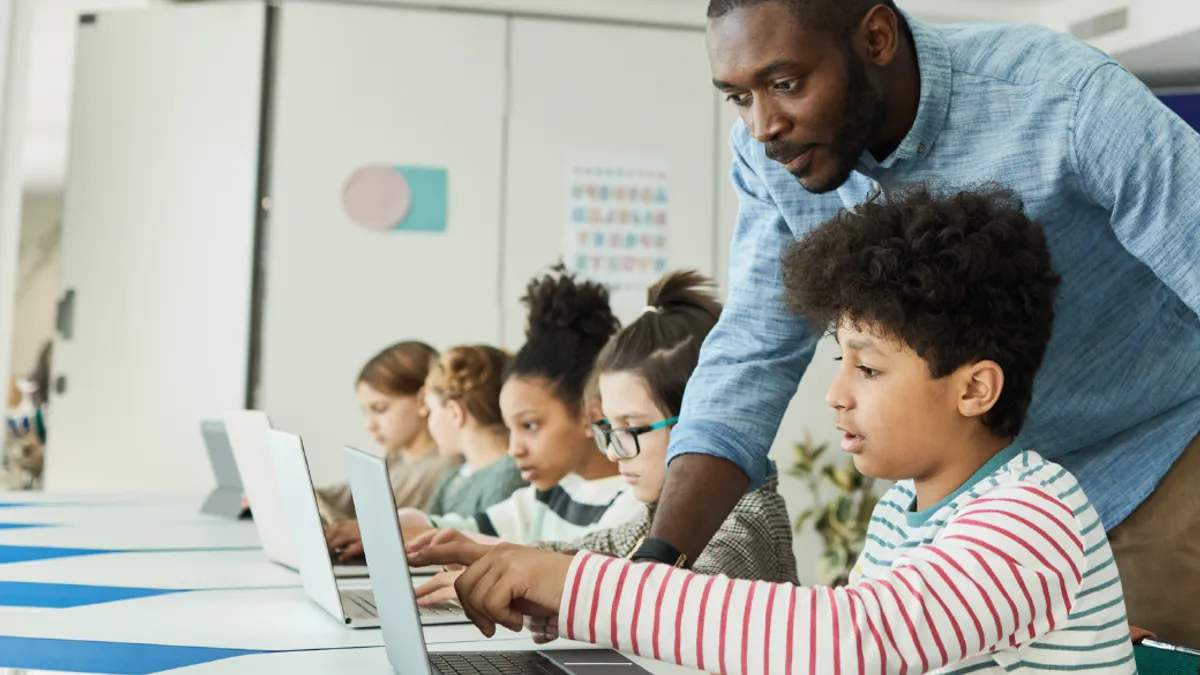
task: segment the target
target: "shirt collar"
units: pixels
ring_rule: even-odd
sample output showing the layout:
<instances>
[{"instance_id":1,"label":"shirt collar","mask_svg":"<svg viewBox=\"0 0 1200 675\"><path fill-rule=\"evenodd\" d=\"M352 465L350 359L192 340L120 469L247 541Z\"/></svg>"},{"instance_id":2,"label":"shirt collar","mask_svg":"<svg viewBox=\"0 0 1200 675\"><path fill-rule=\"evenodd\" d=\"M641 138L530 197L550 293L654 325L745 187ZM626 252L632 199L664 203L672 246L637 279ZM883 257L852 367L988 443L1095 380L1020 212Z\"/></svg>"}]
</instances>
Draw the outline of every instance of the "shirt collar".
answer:
<instances>
[{"instance_id":1,"label":"shirt collar","mask_svg":"<svg viewBox=\"0 0 1200 675\"><path fill-rule=\"evenodd\" d=\"M907 13L900 11L907 24L916 49L921 82L919 107L914 124L897 149L883 161L877 163L869 156L869 152L864 153L863 163L867 169L881 168L888 169L901 160L918 161L928 156L944 125L948 115L952 86L952 74L949 50L943 37L937 29L918 21Z\"/></svg>"},{"instance_id":2,"label":"shirt collar","mask_svg":"<svg viewBox=\"0 0 1200 675\"><path fill-rule=\"evenodd\" d=\"M915 511L916 497L913 498L905 514L909 527L919 527L923 525L935 514L962 494L998 470L1023 452L1019 444L1015 440L994 455L957 489L933 506L920 511Z\"/></svg>"}]
</instances>

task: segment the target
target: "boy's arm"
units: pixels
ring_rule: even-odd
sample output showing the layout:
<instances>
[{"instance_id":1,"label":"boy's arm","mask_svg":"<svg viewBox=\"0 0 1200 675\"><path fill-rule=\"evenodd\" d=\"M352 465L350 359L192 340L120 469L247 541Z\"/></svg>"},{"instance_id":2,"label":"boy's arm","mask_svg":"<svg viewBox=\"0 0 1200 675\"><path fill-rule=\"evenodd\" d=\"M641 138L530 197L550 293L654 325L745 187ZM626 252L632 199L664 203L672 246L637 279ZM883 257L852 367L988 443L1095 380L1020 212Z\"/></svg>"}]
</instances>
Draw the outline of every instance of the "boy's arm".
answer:
<instances>
[{"instance_id":1,"label":"boy's arm","mask_svg":"<svg viewBox=\"0 0 1200 675\"><path fill-rule=\"evenodd\" d=\"M660 565L639 564L582 553L572 563L558 613L566 638L588 641L715 673L758 674L762 673L925 672L1001 648L1030 642L1066 622L1082 582L1083 548L1076 517L1062 502L1032 488L999 489L969 505L948 524L935 544L919 547L886 575L841 588L807 587L709 577Z\"/></svg>"}]
</instances>

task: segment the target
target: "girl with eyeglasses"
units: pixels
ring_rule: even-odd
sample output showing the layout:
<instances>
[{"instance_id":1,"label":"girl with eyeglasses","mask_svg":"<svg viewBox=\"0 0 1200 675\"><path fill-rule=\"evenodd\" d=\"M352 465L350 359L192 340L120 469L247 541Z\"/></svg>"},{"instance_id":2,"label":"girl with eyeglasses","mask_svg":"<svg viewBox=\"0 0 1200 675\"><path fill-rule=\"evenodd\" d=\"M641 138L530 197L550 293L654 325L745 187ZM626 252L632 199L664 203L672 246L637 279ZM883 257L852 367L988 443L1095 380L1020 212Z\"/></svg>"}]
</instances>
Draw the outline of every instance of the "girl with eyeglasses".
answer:
<instances>
[{"instance_id":1,"label":"girl with eyeglasses","mask_svg":"<svg viewBox=\"0 0 1200 675\"><path fill-rule=\"evenodd\" d=\"M597 359L592 385L605 417L592 426L598 448L614 462L636 498L650 507L642 520L609 530L597 531L571 543L545 542L537 547L562 552L588 551L622 557L632 554L649 530L667 475L666 459L671 427L677 422L686 384L697 364L701 345L719 317L721 306L711 291L712 281L692 270L669 273L649 290L648 305L640 317L611 339ZM744 496L691 568L734 578L796 583L797 579L791 525L784 500L777 492L777 479L772 479L759 489Z\"/></svg>"},{"instance_id":2,"label":"girl with eyeglasses","mask_svg":"<svg viewBox=\"0 0 1200 675\"><path fill-rule=\"evenodd\" d=\"M667 474L666 455L671 431L681 407L684 389L697 363L701 345L716 322L722 308L711 291L712 281L694 271L671 272L648 290L648 305L640 317L615 335L599 353L589 385L589 398L596 398L604 416L590 426L596 448L616 464L630 494L649 508L641 518L620 526L597 530L572 541L544 541L536 547L570 554L582 550L623 558L634 552L649 531ZM771 479L761 488L745 495L692 566L699 573L743 579L798 583L792 543L792 530L784 499L777 493L777 479ZM419 604L436 604L455 597L453 583L459 572L444 572L416 591ZM454 540L450 534L433 543L440 544Z\"/></svg>"}]
</instances>

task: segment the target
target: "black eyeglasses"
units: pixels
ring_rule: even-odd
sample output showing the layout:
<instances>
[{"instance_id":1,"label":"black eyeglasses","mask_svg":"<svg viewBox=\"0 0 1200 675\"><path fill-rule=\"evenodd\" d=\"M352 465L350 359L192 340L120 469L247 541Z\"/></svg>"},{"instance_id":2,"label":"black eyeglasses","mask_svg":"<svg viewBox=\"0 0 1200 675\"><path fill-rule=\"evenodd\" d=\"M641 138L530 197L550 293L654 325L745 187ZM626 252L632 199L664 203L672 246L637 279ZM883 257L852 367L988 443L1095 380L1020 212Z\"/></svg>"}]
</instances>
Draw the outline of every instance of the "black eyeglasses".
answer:
<instances>
[{"instance_id":1,"label":"black eyeglasses","mask_svg":"<svg viewBox=\"0 0 1200 675\"><path fill-rule=\"evenodd\" d=\"M640 454L640 443L637 439L640 435L671 426L678 422L678 415L650 425L626 428L613 428L606 418L592 424L593 438L600 452L606 454L610 446L618 457L622 459L632 459Z\"/></svg>"}]
</instances>

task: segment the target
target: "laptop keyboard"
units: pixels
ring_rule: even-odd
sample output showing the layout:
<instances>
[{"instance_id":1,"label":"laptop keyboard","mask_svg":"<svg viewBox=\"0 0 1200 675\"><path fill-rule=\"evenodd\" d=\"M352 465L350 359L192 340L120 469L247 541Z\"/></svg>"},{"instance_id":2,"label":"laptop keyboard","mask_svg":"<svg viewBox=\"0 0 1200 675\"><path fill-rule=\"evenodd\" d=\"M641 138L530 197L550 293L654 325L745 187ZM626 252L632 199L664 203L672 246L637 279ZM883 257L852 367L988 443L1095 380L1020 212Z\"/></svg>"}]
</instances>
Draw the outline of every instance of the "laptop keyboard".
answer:
<instances>
[{"instance_id":1,"label":"laptop keyboard","mask_svg":"<svg viewBox=\"0 0 1200 675\"><path fill-rule=\"evenodd\" d=\"M379 618L372 590L342 590L341 594L347 607L347 615L353 618ZM462 611L461 606L454 600L420 608L420 616L447 616L460 615Z\"/></svg>"},{"instance_id":2,"label":"laptop keyboard","mask_svg":"<svg viewBox=\"0 0 1200 675\"><path fill-rule=\"evenodd\" d=\"M373 592L369 590L342 590L341 594L348 618L363 618L374 619L379 617L375 604Z\"/></svg>"},{"instance_id":3,"label":"laptop keyboard","mask_svg":"<svg viewBox=\"0 0 1200 675\"><path fill-rule=\"evenodd\" d=\"M429 661L434 670L443 675L557 675L557 669L550 671L543 665L544 659L535 653L521 652L490 652L492 653L444 654L429 654Z\"/></svg>"}]
</instances>

